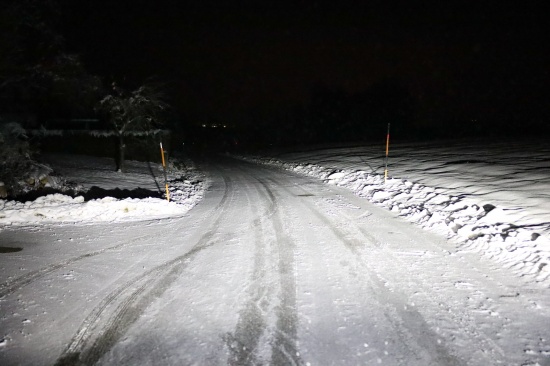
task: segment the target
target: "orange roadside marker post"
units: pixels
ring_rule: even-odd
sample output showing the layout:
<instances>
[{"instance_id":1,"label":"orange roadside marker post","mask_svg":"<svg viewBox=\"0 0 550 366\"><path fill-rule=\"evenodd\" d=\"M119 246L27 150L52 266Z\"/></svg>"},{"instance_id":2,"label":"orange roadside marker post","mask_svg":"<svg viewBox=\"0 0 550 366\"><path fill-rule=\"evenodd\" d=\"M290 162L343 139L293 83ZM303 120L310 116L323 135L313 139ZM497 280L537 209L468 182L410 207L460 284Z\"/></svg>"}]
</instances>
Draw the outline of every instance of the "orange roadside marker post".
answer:
<instances>
[{"instance_id":1,"label":"orange roadside marker post","mask_svg":"<svg viewBox=\"0 0 550 366\"><path fill-rule=\"evenodd\" d=\"M384 183L386 183L388 174L388 166L389 148L390 130L390 123L388 123L387 133L386 144L385 166L384 175Z\"/></svg>"},{"instance_id":2,"label":"orange roadside marker post","mask_svg":"<svg viewBox=\"0 0 550 366\"><path fill-rule=\"evenodd\" d=\"M167 180L166 166L165 161L164 153L165 151L163 149L162 142L160 142L161 155L162 159L163 173L164 173L165 185L166 195L167 201L170 201L170 197L168 185Z\"/></svg>"}]
</instances>

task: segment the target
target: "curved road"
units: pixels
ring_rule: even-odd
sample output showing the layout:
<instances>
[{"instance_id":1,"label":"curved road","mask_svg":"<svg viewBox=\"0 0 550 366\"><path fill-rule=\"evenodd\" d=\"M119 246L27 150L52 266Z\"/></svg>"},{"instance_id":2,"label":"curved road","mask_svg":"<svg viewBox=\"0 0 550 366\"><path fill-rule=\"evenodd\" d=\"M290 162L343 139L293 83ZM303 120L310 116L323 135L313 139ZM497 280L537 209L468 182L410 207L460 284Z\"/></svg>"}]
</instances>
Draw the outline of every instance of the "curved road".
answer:
<instances>
[{"instance_id":1,"label":"curved road","mask_svg":"<svg viewBox=\"0 0 550 366\"><path fill-rule=\"evenodd\" d=\"M19 252L1 254L0 301L0 365L137 365L445 365L550 364L549 332L550 306L547 290L513 276L474 253L458 252L442 237L420 229L342 189L284 171L225 158L202 165L211 183L203 201L183 217L125 224L66 226L54 225L0 232L1 246L24 248Z\"/></svg>"}]
</instances>

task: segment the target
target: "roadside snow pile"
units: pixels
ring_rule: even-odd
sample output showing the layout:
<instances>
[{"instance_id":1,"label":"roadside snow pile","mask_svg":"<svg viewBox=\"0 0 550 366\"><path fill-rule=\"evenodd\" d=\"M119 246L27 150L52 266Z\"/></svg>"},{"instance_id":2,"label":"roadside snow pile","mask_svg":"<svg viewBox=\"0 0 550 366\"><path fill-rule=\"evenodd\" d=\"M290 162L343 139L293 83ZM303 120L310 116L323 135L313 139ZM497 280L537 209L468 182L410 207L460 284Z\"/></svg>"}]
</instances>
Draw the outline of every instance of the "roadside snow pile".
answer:
<instances>
[{"instance_id":1,"label":"roadside snow pile","mask_svg":"<svg viewBox=\"0 0 550 366\"><path fill-rule=\"evenodd\" d=\"M5 224L48 222L62 222L66 223L87 221L87 222L133 220L160 216L181 214L187 211L185 206L180 205L156 198L136 199L125 199L121 200L110 197L92 200L85 202L83 196L72 197L61 194L51 194L37 199L31 202L20 203L13 201L0 201L0 223Z\"/></svg>"},{"instance_id":2,"label":"roadside snow pile","mask_svg":"<svg viewBox=\"0 0 550 366\"><path fill-rule=\"evenodd\" d=\"M504 266L522 275L531 275L539 282L550 280L550 242L547 225L533 225L529 227L520 227L510 223L514 221L513 212L507 212L505 208L496 207L490 204L481 205L466 195L451 195L442 188L434 188L402 179L389 179L385 183L383 175L370 173L361 170L345 169L332 169L309 163L291 163L271 158L242 158L246 160L278 167L317 178L331 184L346 188L378 205L385 207L426 229L432 230L458 242L462 250L474 249L488 256Z\"/></svg>"},{"instance_id":3,"label":"roadside snow pile","mask_svg":"<svg viewBox=\"0 0 550 366\"><path fill-rule=\"evenodd\" d=\"M168 164L168 178L170 197L170 203L165 199L152 197L139 199L135 198L118 199L111 197L106 197L85 201L83 195L70 196L60 193L51 194L26 202L0 200L0 226L19 225L56 222L61 223L93 222L141 220L152 219L185 214L203 198L204 186L202 176L189 163L185 165L172 161ZM130 189L139 187L164 192L164 187L162 173L154 172L149 164L138 162L128 162L129 168L129 174L124 174L112 171L100 161L97 165L91 164L90 160L97 162L102 158L80 157L76 156L68 163L67 157L63 157L65 164L60 170L71 178L73 190L76 181L78 190L84 194L90 187L100 187L104 189L110 189L119 188ZM51 186L61 191L63 187ZM86 160L87 164L82 164L82 160ZM155 182L162 179L162 183Z\"/></svg>"}]
</instances>

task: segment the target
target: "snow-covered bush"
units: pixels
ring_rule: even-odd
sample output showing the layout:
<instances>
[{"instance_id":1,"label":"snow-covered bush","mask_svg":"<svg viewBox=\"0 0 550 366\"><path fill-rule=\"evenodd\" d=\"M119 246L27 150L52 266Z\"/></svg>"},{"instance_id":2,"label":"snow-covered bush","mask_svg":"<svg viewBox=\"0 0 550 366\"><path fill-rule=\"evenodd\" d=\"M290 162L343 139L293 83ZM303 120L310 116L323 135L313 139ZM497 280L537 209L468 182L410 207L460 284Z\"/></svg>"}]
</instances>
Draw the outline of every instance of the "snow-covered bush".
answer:
<instances>
[{"instance_id":1,"label":"snow-covered bush","mask_svg":"<svg viewBox=\"0 0 550 366\"><path fill-rule=\"evenodd\" d=\"M0 122L0 198L5 198L9 194L14 196L35 189L47 186L54 186L58 184L56 178L51 176L52 169L33 160L33 152L25 131L20 124L13 122L4 123Z\"/></svg>"},{"instance_id":2,"label":"snow-covered bush","mask_svg":"<svg viewBox=\"0 0 550 366\"><path fill-rule=\"evenodd\" d=\"M14 122L2 123L0 120L0 182L4 182L7 192L13 192L17 191L18 182L24 178L32 165L31 152L25 131L18 123Z\"/></svg>"}]
</instances>

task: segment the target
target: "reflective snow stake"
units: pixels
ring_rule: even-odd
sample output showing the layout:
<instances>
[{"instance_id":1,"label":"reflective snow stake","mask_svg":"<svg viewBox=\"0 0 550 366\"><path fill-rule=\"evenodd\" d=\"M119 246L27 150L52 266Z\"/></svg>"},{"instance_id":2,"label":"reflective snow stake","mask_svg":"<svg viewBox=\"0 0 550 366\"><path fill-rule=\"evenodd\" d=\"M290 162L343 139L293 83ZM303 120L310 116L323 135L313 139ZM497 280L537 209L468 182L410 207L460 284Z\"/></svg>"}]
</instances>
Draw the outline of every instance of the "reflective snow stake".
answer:
<instances>
[{"instance_id":1,"label":"reflective snow stake","mask_svg":"<svg viewBox=\"0 0 550 366\"><path fill-rule=\"evenodd\" d=\"M164 153L165 152L163 149L162 142L160 142L161 155L162 159L163 172L164 174L165 183L166 197L168 201L170 201L169 188L168 189L167 177L165 160Z\"/></svg>"},{"instance_id":2,"label":"reflective snow stake","mask_svg":"<svg viewBox=\"0 0 550 366\"><path fill-rule=\"evenodd\" d=\"M386 147L385 164L384 177L384 181L386 184L388 173L388 164L389 148L390 130L390 123L388 123L387 135L386 142Z\"/></svg>"}]
</instances>

